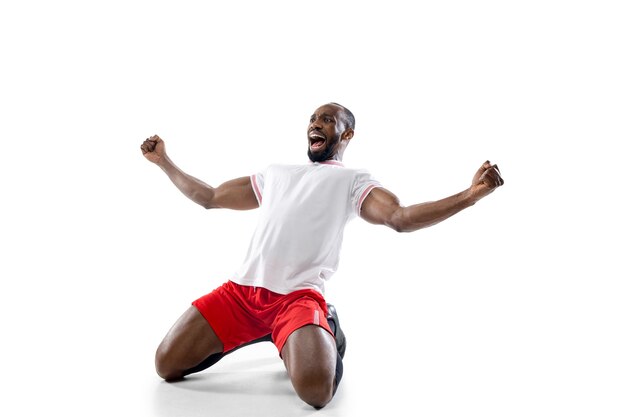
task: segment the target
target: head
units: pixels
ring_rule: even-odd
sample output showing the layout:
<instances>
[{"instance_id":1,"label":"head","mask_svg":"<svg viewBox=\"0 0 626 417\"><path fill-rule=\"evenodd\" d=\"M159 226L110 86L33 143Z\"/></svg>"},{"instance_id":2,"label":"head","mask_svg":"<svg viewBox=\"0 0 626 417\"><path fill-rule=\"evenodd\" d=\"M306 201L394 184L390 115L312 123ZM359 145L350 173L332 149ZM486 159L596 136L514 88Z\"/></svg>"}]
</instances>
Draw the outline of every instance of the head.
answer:
<instances>
[{"instance_id":1,"label":"head","mask_svg":"<svg viewBox=\"0 0 626 417\"><path fill-rule=\"evenodd\" d=\"M344 151L354 134L355 118L351 111L339 104L335 103L328 103L318 108L311 116L307 132L308 140L308 153L309 159L313 162L320 162L332 159L342 161Z\"/></svg>"}]
</instances>

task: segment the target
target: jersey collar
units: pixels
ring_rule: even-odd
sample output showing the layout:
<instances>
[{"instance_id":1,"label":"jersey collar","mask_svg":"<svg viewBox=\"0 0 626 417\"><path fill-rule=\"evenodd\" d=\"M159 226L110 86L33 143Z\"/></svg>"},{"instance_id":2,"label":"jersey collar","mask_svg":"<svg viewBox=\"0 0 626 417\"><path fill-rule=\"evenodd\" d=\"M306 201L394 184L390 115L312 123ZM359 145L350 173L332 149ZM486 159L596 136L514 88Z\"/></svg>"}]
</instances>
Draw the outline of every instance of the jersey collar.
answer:
<instances>
[{"instance_id":1,"label":"jersey collar","mask_svg":"<svg viewBox=\"0 0 626 417\"><path fill-rule=\"evenodd\" d=\"M334 160L327 160L325 161L319 162L315 162L309 161L310 164L333 165L344 167L344 165L342 162Z\"/></svg>"}]
</instances>

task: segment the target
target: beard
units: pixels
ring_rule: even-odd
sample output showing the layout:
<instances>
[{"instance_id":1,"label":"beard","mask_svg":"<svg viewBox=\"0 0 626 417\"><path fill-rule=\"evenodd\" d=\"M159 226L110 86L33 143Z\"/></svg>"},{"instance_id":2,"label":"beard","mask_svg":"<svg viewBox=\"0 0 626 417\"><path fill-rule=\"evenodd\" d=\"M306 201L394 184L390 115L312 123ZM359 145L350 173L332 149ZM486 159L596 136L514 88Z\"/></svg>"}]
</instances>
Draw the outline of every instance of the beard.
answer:
<instances>
[{"instance_id":1,"label":"beard","mask_svg":"<svg viewBox=\"0 0 626 417\"><path fill-rule=\"evenodd\" d=\"M328 160L332 156L333 152L335 149L338 142L336 142L333 146L329 146L327 141L327 146L325 150L319 153L313 153L309 147L307 154L311 162L322 162Z\"/></svg>"}]
</instances>

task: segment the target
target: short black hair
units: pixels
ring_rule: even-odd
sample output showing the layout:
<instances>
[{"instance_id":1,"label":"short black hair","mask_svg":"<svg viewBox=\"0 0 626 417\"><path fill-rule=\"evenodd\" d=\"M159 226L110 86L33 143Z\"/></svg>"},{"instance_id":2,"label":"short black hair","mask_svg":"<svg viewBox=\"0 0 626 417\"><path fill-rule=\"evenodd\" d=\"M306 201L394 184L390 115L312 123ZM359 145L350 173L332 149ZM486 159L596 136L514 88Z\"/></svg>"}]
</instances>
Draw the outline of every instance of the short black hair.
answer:
<instances>
[{"instance_id":1,"label":"short black hair","mask_svg":"<svg viewBox=\"0 0 626 417\"><path fill-rule=\"evenodd\" d=\"M342 109L345 116L345 121L347 125L348 128L355 129L355 118L353 114L349 109L344 106L340 104L335 102L331 102L330 104L338 106Z\"/></svg>"}]
</instances>

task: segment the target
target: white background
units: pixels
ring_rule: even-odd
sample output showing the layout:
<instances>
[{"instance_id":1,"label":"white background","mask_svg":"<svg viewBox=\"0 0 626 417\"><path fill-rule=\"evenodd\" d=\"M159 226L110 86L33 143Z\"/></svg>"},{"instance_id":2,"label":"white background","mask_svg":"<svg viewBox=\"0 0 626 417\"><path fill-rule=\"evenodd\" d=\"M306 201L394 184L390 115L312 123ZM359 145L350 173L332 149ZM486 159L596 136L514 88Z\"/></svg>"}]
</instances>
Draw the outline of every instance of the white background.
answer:
<instances>
[{"instance_id":1,"label":"white background","mask_svg":"<svg viewBox=\"0 0 626 417\"><path fill-rule=\"evenodd\" d=\"M241 263L256 220L256 212L206 211L183 197L158 168L145 161L138 147L146 137L159 133L177 165L212 185L253 173L273 162L304 162L308 116L320 105L334 100L350 108L356 116L356 134L344 157L347 166L367 168L406 204L442 198L466 188L478 166L487 158L500 166L506 185L475 206L430 229L402 235L357 219L347 227L340 269L327 286L327 298L337 305L349 339L345 377L336 400L320 413L329 415L522 416L624 416L626 412L626 292L624 260L623 144L626 131L626 14L620 1L497 1L377 2L324 0L313 2L280 1L178 2L150 1L37 1L3 2L0 9L0 176L2 197L0 224L1 415L177 415L175 403L165 412L157 394L162 385L153 370L153 353L159 341L190 301L224 281ZM260 396L245 400L262 415L277 415Z\"/></svg>"}]
</instances>

